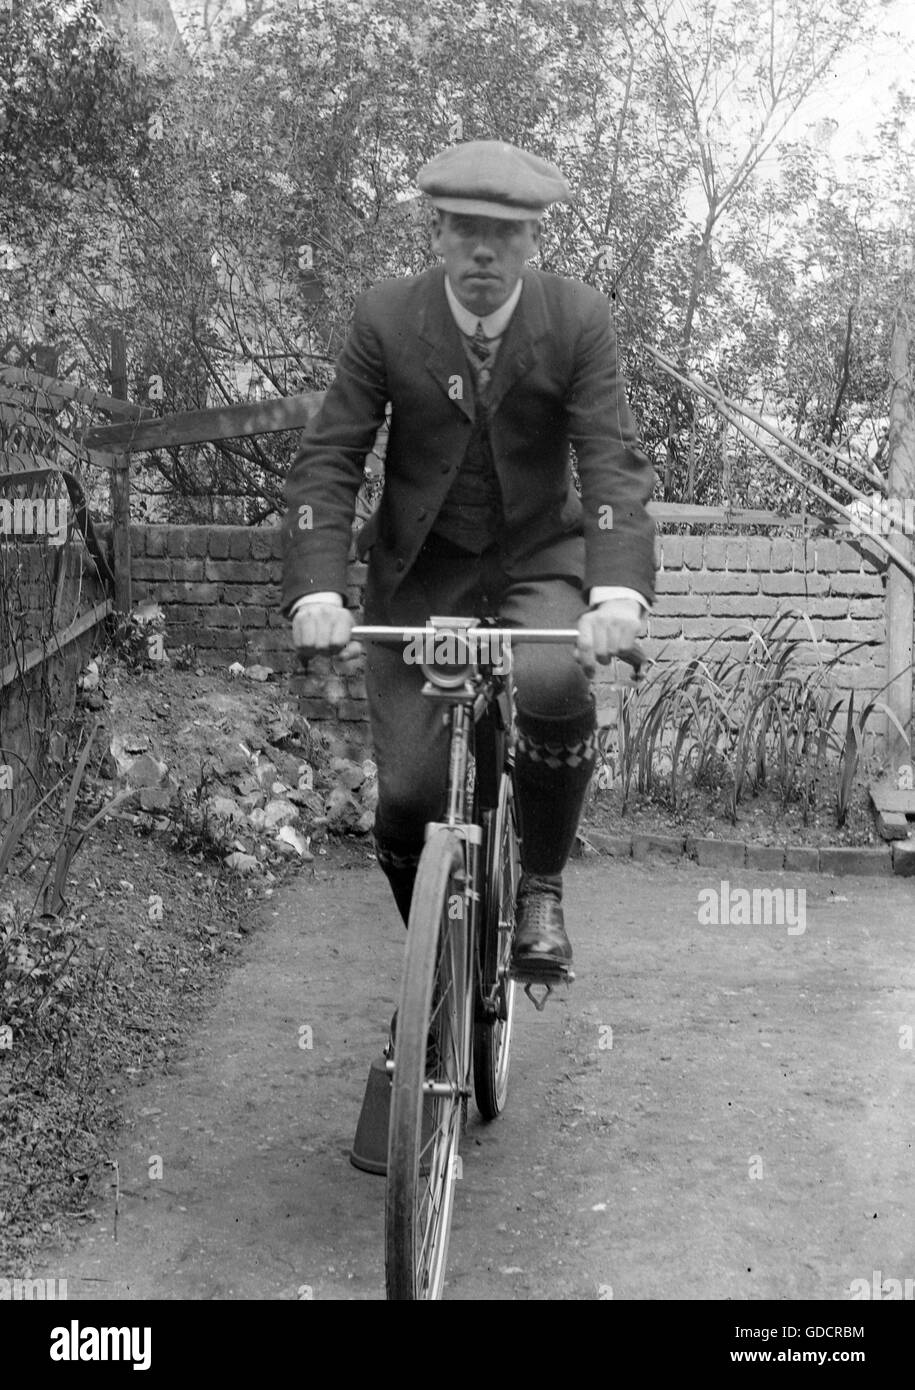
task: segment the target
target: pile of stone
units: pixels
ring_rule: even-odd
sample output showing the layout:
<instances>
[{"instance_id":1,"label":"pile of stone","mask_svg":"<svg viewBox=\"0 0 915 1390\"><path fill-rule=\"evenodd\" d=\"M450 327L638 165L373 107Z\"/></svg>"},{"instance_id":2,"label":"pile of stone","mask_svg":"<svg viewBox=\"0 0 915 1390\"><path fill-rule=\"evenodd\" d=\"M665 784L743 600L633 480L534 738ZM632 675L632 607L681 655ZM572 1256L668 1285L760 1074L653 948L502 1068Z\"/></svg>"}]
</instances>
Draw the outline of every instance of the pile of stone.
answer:
<instances>
[{"instance_id":1,"label":"pile of stone","mask_svg":"<svg viewBox=\"0 0 915 1390\"><path fill-rule=\"evenodd\" d=\"M122 789L133 791L131 815L142 828L176 831L192 822L197 839L221 854L228 867L242 874L255 873L285 858L310 861L330 834L366 835L372 830L377 794L375 763L334 756L301 716L275 707L260 719L248 719L242 728L222 731L217 720L200 731L198 752L190 755L177 747L178 739L163 730L161 739L123 727L109 728L108 747L99 774Z\"/></svg>"}]
</instances>

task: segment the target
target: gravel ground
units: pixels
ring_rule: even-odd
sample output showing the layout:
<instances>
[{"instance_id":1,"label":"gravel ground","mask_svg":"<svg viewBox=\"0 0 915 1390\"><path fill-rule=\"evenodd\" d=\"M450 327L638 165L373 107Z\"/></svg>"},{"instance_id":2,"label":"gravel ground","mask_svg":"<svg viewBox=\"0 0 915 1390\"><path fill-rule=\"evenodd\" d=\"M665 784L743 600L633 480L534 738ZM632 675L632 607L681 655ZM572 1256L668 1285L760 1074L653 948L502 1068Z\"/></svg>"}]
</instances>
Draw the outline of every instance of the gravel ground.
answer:
<instances>
[{"instance_id":1,"label":"gravel ground","mask_svg":"<svg viewBox=\"0 0 915 1390\"><path fill-rule=\"evenodd\" d=\"M569 867L566 916L576 947L577 983L541 1015L521 1000L508 1111L487 1127L472 1114L464 1145L445 1298L499 1300L582 1299L849 1299L856 1279L915 1277L915 1075L910 1033L915 1017L911 886L907 881L732 873L732 886L783 888L806 893L803 928L699 924L700 893L719 892L722 875L692 866L648 866L589 858ZM378 1053L397 991L403 939L379 872L330 857L257 908L241 956L168 1075L138 1081L127 1098L116 1240L114 1186L105 1189L77 1240L50 1249L35 1274L68 1279L70 1298L206 1299L383 1299L383 1180L357 1171L347 1162L370 1061Z\"/></svg>"}]
</instances>

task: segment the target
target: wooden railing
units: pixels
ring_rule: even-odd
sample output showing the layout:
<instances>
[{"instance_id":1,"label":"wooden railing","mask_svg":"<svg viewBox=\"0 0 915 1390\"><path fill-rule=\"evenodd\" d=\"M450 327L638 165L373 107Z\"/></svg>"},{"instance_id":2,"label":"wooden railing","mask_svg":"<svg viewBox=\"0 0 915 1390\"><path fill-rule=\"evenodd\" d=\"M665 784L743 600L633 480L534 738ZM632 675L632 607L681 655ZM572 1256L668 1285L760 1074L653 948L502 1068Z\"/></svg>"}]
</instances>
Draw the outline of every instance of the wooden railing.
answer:
<instances>
[{"instance_id":1,"label":"wooden railing","mask_svg":"<svg viewBox=\"0 0 915 1390\"><path fill-rule=\"evenodd\" d=\"M248 404L229 405L98 427L87 433L85 443L90 449L134 453L305 428L319 409L324 392L313 392Z\"/></svg>"}]
</instances>

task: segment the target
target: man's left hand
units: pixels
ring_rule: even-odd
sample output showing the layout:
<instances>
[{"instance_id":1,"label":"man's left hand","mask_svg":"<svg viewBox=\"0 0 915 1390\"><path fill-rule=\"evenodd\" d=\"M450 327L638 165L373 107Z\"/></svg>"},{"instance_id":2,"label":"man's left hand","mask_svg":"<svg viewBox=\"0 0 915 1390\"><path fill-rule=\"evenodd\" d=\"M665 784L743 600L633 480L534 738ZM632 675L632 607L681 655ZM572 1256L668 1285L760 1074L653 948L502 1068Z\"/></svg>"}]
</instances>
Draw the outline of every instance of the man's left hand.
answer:
<instances>
[{"instance_id":1,"label":"man's left hand","mask_svg":"<svg viewBox=\"0 0 915 1390\"><path fill-rule=\"evenodd\" d=\"M579 638L574 657L590 680L596 675L597 663L606 664L618 653L632 648L643 628L641 605L633 599L623 597L609 600L582 615L578 622Z\"/></svg>"}]
</instances>

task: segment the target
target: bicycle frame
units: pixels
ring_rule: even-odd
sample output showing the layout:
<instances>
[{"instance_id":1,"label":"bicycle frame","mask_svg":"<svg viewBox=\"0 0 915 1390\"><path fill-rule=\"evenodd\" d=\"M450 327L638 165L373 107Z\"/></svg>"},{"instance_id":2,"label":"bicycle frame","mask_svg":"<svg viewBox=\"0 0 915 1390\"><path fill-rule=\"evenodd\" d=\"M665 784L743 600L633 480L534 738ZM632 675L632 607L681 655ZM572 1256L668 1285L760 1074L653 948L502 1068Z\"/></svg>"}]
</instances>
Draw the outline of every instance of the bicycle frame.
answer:
<instances>
[{"instance_id":1,"label":"bicycle frame","mask_svg":"<svg viewBox=\"0 0 915 1390\"><path fill-rule=\"evenodd\" d=\"M508 742L513 725L514 703L508 671L485 670L485 663L468 659L465 671L443 683L431 665L419 663L426 678L422 695L443 704L450 728L446 802L442 820L427 822L425 840L441 828L451 831L464 846L464 958L462 976L469 984L464 1002L465 1030L469 1037L475 1014L491 1019L498 1006L494 999L485 999L479 969L479 946L484 894L485 811L495 809L503 769L513 767L513 753ZM466 645L469 658L473 643L482 639L510 643L514 630L475 626L475 619L432 617L429 627L404 629L356 627L352 633L353 640L378 640L390 643L451 634ZM469 773L472 746L474 753L474 787L481 812L478 820L474 819ZM462 1094L469 1100L472 1056L468 1048L466 1059L467 1072L462 1079ZM560 639L550 629L531 635L542 639L548 631L552 640L569 640L578 634L563 633ZM492 736L474 742L478 726L489 724ZM437 1082L426 1081L423 1088L427 1094L436 1094Z\"/></svg>"},{"instance_id":2,"label":"bicycle frame","mask_svg":"<svg viewBox=\"0 0 915 1390\"><path fill-rule=\"evenodd\" d=\"M568 642L578 637L575 630L525 630L522 634L510 629L475 625L475 619L431 617L429 626L400 628L357 626L352 630L351 639L392 643L452 635L466 646L469 658L461 682L440 683L429 664L419 663L426 677L422 694L447 706L450 737L446 804L442 820L428 823L425 828L426 839L440 825L452 830L467 845L468 865L476 871L482 842L482 827L473 821L468 802L468 766L474 728L489 714L497 712L499 729L508 737L513 726L514 704L508 673L482 669L484 665L469 657L475 642L501 640L509 651L511 640ZM493 805L503 761L496 749L492 767L483 768L483 775L489 783Z\"/></svg>"}]
</instances>

